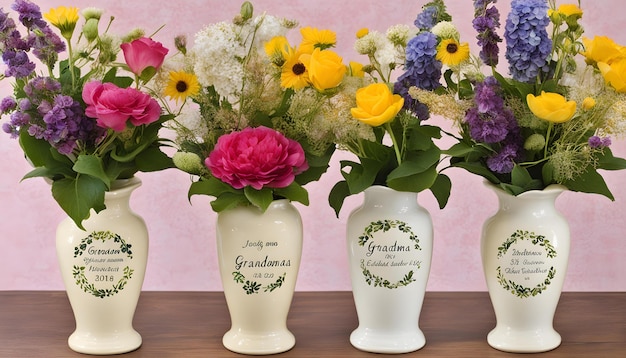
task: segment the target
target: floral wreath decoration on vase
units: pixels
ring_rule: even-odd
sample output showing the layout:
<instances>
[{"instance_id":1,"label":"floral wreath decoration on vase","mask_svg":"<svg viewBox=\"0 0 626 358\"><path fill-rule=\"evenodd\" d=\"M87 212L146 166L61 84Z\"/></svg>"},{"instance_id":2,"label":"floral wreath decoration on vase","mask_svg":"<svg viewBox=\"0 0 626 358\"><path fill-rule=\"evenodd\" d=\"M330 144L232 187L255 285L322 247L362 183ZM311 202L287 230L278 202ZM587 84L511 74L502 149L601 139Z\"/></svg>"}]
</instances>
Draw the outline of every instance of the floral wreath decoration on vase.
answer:
<instances>
[{"instance_id":1,"label":"floral wreath decoration on vase","mask_svg":"<svg viewBox=\"0 0 626 358\"><path fill-rule=\"evenodd\" d=\"M298 27L298 22L264 13L256 16L251 2L244 2L233 20L210 24L195 34L193 46L188 47L185 36L178 36L175 41L182 53L164 64L169 70L161 79L162 91L177 100L172 105L176 117L167 124L174 132L177 151L172 158L175 166L193 178L187 196L206 195L213 197L210 205L217 214L217 243L220 272L232 324L222 341L229 350L245 354L271 354L289 350L296 340L286 327L286 318L295 286L301 254L303 233L301 218L293 202L309 205L308 193L303 185L317 180L325 173L335 148L334 132L337 125L331 115L351 81L341 57L332 50L337 39L334 31L300 26L301 42L294 46L286 37L289 31Z\"/></svg>"},{"instance_id":2,"label":"floral wreath decoration on vase","mask_svg":"<svg viewBox=\"0 0 626 358\"><path fill-rule=\"evenodd\" d=\"M50 183L52 196L67 216L56 228L56 251L63 279L76 322L76 330L67 338L70 349L87 354L115 354L136 350L142 343L141 336L131 326L145 274L148 250L148 233L145 221L128 207L131 192L142 184L137 172L152 172L174 167L171 158L161 150L169 141L159 135L164 124L174 116L166 111L165 100L154 89L154 80L169 50L139 28L121 36L110 33L113 17L108 20L105 32L100 29L104 10L93 8L57 7L44 14L35 3L25 0L15 0L11 7L18 15L18 22L0 8L0 48L5 69L0 79L13 78L13 93L0 101L0 113L9 119L2 124L3 131L18 140L26 159L34 168L23 179L41 177ZM118 62L117 58L122 56L125 62Z\"/></svg>"},{"instance_id":3,"label":"floral wreath decoration on vase","mask_svg":"<svg viewBox=\"0 0 626 358\"><path fill-rule=\"evenodd\" d=\"M449 133L457 142L444 152L449 158L449 168L462 168L485 179L485 183L497 194L500 205L498 212L483 224L481 247L484 270L497 319L497 327L488 334L488 343L499 350L518 352L539 352L554 349L562 340L551 326L566 272L570 236L568 222L554 207L554 200L563 190L600 194L612 200L613 196L599 170L620 170L626 168L626 159L614 156L610 148L612 138L623 136L626 129L623 118L626 114L626 56L622 47L606 36L584 37L584 29L579 21L584 17L580 4L557 4L552 0L513 1L504 28L505 52L510 78L497 72L501 38L498 33L500 14L493 0L475 0L473 24L480 49L479 57L471 56L468 43L461 42L461 35L450 19L444 20L437 16L446 8L443 0L435 0L426 4L418 18L421 38L430 39L425 49L418 54L420 61L433 60L446 71L432 79L436 87L414 86L408 90L410 96L428 107L431 113L450 119L457 133ZM508 255L534 255L533 260ZM535 288L519 280L537 281ZM524 320L509 312L525 312ZM503 258L511 259L505 264Z\"/></svg>"}]
</instances>

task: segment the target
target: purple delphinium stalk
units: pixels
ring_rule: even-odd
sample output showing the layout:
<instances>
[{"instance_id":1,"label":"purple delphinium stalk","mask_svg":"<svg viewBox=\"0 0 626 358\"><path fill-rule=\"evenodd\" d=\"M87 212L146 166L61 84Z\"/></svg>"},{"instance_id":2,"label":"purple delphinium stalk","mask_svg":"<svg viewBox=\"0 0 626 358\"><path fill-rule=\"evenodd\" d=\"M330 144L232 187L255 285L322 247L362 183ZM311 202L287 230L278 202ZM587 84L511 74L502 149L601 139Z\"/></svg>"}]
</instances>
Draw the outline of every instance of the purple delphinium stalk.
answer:
<instances>
[{"instance_id":1,"label":"purple delphinium stalk","mask_svg":"<svg viewBox=\"0 0 626 358\"><path fill-rule=\"evenodd\" d=\"M488 8L489 3L496 3L498 0L474 0L474 4L475 10L474 19L472 23L474 28L478 33L477 37L479 46L481 46L481 50L479 54L480 59L488 66L496 66L498 63L498 58L499 50L498 43L502 42L502 38L497 34L496 29L500 27L500 17L498 9L494 6Z\"/></svg>"},{"instance_id":2,"label":"purple delphinium stalk","mask_svg":"<svg viewBox=\"0 0 626 358\"><path fill-rule=\"evenodd\" d=\"M551 23L547 14L548 6L545 0L513 0L511 4L511 11L507 17L504 36L506 40L506 51L505 56L509 63L509 71L514 79L521 82L533 82L540 73L549 73L550 54L552 49L552 42L545 28Z\"/></svg>"},{"instance_id":3,"label":"purple delphinium stalk","mask_svg":"<svg viewBox=\"0 0 626 358\"><path fill-rule=\"evenodd\" d=\"M474 100L475 106L468 110L465 117L465 122L468 127L470 137L477 142L489 144L498 152L487 159L487 166L492 172L503 174L510 173L514 166L515 160L521 158L522 147L521 142L520 129L512 111L506 107L502 98L501 87L497 80L491 76L476 84Z\"/></svg>"},{"instance_id":4,"label":"purple delphinium stalk","mask_svg":"<svg viewBox=\"0 0 626 358\"><path fill-rule=\"evenodd\" d=\"M30 29L34 26L41 28L46 27L47 23L43 20L41 12L39 6L29 1L23 0L16 0L11 8L19 13L19 21L26 27Z\"/></svg>"},{"instance_id":5,"label":"purple delphinium stalk","mask_svg":"<svg viewBox=\"0 0 626 358\"><path fill-rule=\"evenodd\" d=\"M422 32L407 42L406 53L405 73L398 78L398 82L404 82L412 86L427 90L433 90L441 86L440 82L442 63L436 60L436 52L437 40L435 35L429 32Z\"/></svg>"}]
</instances>

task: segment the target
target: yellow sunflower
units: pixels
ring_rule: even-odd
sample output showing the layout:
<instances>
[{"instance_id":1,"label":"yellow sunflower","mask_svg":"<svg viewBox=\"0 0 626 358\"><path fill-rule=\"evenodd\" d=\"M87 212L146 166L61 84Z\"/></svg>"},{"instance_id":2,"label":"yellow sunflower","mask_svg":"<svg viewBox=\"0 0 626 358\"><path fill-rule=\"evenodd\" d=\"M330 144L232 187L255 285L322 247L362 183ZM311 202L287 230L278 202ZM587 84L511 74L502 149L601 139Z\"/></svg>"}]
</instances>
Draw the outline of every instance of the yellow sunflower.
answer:
<instances>
[{"instance_id":1,"label":"yellow sunflower","mask_svg":"<svg viewBox=\"0 0 626 358\"><path fill-rule=\"evenodd\" d=\"M463 62L469 59L470 51L469 46L466 42L461 44L454 39L450 38L441 41L437 48L436 59L440 61L444 64L448 66L457 66Z\"/></svg>"},{"instance_id":2,"label":"yellow sunflower","mask_svg":"<svg viewBox=\"0 0 626 358\"><path fill-rule=\"evenodd\" d=\"M296 90L303 88L309 85L309 75L306 67L300 57L302 53L298 51L291 54L286 60L282 67L281 80L281 86L284 88L290 88Z\"/></svg>"},{"instance_id":3,"label":"yellow sunflower","mask_svg":"<svg viewBox=\"0 0 626 358\"><path fill-rule=\"evenodd\" d=\"M198 94L200 90L200 86L196 76L194 74L183 71L173 72L175 71L169 71L169 80L164 92L165 95L176 101L184 101L188 97L192 97Z\"/></svg>"},{"instance_id":4,"label":"yellow sunflower","mask_svg":"<svg viewBox=\"0 0 626 358\"><path fill-rule=\"evenodd\" d=\"M330 48L335 46L336 42L336 33L330 30L320 30L316 28L309 27L305 27L300 30L303 39L300 45L299 49L304 53L312 53L315 48L319 48L322 50Z\"/></svg>"},{"instance_id":5,"label":"yellow sunflower","mask_svg":"<svg viewBox=\"0 0 626 358\"><path fill-rule=\"evenodd\" d=\"M43 14L44 18L49 21L52 25L56 27L60 30L63 37L69 40L71 37L77 23L79 19L78 12L78 8L72 7L59 6L59 7L50 9L48 13Z\"/></svg>"}]
</instances>

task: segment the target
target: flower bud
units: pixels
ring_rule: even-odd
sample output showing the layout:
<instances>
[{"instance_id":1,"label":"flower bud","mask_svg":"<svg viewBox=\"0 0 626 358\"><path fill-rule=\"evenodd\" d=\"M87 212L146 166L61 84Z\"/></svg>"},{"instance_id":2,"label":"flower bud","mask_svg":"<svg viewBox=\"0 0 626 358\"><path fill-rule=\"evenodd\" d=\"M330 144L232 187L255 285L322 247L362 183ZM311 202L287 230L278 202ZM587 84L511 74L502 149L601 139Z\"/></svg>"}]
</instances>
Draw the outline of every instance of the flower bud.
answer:
<instances>
[{"instance_id":1,"label":"flower bud","mask_svg":"<svg viewBox=\"0 0 626 358\"><path fill-rule=\"evenodd\" d=\"M524 143L524 149L528 151L539 151L543 149L545 145L545 137L540 134L536 133L529 136Z\"/></svg>"},{"instance_id":2,"label":"flower bud","mask_svg":"<svg viewBox=\"0 0 626 358\"><path fill-rule=\"evenodd\" d=\"M178 168L188 173L196 175L200 174L205 170L200 157L194 153L186 152L176 152L172 158L174 165Z\"/></svg>"},{"instance_id":3,"label":"flower bud","mask_svg":"<svg viewBox=\"0 0 626 358\"><path fill-rule=\"evenodd\" d=\"M187 37L184 35L178 35L180 36L176 36L174 40L175 46L183 55L185 55L187 51Z\"/></svg>"},{"instance_id":4,"label":"flower bud","mask_svg":"<svg viewBox=\"0 0 626 358\"><path fill-rule=\"evenodd\" d=\"M583 100L582 104L582 108L585 110L588 110L594 107L596 103L596 101L591 97L587 97Z\"/></svg>"},{"instance_id":5,"label":"flower bud","mask_svg":"<svg viewBox=\"0 0 626 358\"><path fill-rule=\"evenodd\" d=\"M242 5L241 7L240 14L244 22L245 21L249 19L252 18L253 14L253 5L249 1L245 1Z\"/></svg>"},{"instance_id":6,"label":"flower bud","mask_svg":"<svg viewBox=\"0 0 626 358\"><path fill-rule=\"evenodd\" d=\"M89 18L85 23L82 29L82 32L88 42L91 42L98 38L99 33L98 30L98 26L99 20L96 18Z\"/></svg>"}]
</instances>

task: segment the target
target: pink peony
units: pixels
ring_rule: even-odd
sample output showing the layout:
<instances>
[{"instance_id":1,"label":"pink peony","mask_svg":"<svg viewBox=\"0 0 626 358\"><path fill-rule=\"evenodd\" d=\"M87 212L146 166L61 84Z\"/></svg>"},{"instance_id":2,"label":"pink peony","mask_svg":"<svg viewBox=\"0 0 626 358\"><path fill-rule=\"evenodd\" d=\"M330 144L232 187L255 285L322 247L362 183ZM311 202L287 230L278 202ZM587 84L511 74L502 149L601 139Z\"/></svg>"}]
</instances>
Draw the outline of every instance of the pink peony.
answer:
<instances>
[{"instance_id":1,"label":"pink peony","mask_svg":"<svg viewBox=\"0 0 626 358\"><path fill-rule=\"evenodd\" d=\"M163 63L165 57L169 50L166 48L159 42L154 41L149 38L143 37L128 43L123 43L121 46L127 66L128 65L132 72L139 76L149 66L159 69Z\"/></svg>"},{"instance_id":2,"label":"pink peony","mask_svg":"<svg viewBox=\"0 0 626 358\"><path fill-rule=\"evenodd\" d=\"M257 190L261 190L264 186L272 188L283 188L289 186L294 180L296 175L308 169L308 165L306 161L304 151L299 143L284 136L276 130L261 126L254 128L247 128L239 132L234 132L220 137L214 149L205 161L206 166L210 169L213 176L237 189L250 186Z\"/></svg>"},{"instance_id":3,"label":"pink peony","mask_svg":"<svg viewBox=\"0 0 626 358\"><path fill-rule=\"evenodd\" d=\"M137 126L151 123L159 119L161 113L161 109L157 101L147 94L133 88L121 88L111 83L101 83L97 81L93 81L86 84L83 89L82 97L87 106L85 113L88 117L97 118L97 125L104 128L110 128L116 131L122 131L126 128L126 124L129 119L133 125Z\"/></svg>"}]
</instances>

